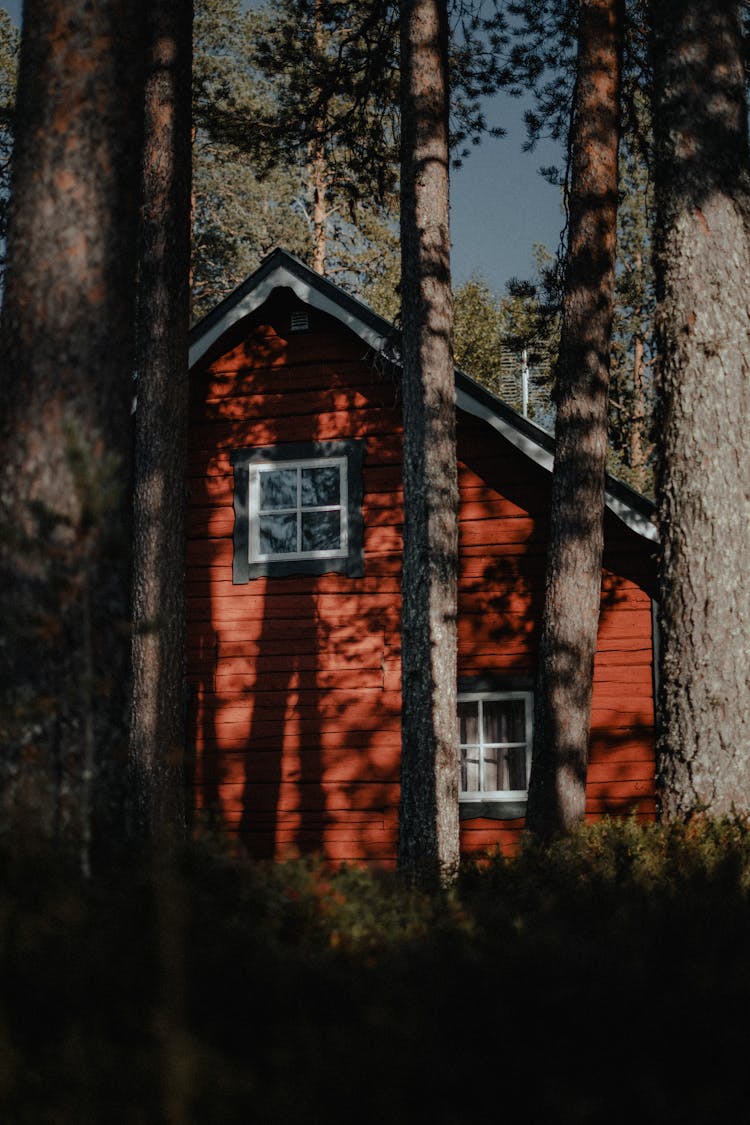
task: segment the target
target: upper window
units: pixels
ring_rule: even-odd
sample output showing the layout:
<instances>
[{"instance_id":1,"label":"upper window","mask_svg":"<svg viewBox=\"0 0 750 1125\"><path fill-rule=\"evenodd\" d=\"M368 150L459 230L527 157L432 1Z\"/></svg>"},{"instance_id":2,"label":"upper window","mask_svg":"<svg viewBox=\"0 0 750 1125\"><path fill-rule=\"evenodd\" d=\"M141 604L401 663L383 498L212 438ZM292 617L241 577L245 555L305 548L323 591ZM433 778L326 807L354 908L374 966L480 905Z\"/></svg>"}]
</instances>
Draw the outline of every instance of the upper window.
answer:
<instances>
[{"instance_id":1,"label":"upper window","mask_svg":"<svg viewBox=\"0 0 750 1125\"><path fill-rule=\"evenodd\" d=\"M458 701L460 765L460 802L500 802L517 803L526 801L531 758L532 736L532 694L529 690L459 694Z\"/></svg>"},{"instance_id":2,"label":"upper window","mask_svg":"<svg viewBox=\"0 0 750 1125\"><path fill-rule=\"evenodd\" d=\"M362 553L361 482L362 444L358 442L326 442L283 445L237 451L231 456L235 474L235 529L234 582L243 582L265 574L320 573L333 570L353 575L362 573L363 562Z\"/></svg>"}]
</instances>

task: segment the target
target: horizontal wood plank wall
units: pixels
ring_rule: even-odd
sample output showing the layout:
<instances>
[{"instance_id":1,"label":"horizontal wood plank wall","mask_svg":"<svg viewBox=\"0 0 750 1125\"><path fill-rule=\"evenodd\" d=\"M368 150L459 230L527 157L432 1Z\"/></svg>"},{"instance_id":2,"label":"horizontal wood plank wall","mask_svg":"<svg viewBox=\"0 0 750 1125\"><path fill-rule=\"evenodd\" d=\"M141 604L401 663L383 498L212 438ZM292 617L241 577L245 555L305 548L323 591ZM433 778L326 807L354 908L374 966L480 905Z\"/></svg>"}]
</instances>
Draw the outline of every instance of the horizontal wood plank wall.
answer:
<instances>
[{"instance_id":1,"label":"horizontal wood plank wall","mask_svg":"<svg viewBox=\"0 0 750 1125\"><path fill-rule=\"evenodd\" d=\"M293 297L273 296L253 322L243 324L193 379L189 454L188 583L189 660L193 687L192 721L195 750L194 787L197 818L238 836L243 847L255 858L283 858L318 850L330 859L393 864L396 846L400 744L400 674L399 653L402 495L400 480L401 441L397 392L391 373L377 366L362 341L312 309L308 332L289 332ZM365 440L364 477L365 577L353 578L335 574L261 578L232 585L233 484L229 453L243 447L350 438Z\"/></svg>"},{"instance_id":2,"label":"horizontal wood plank wall","mask_svg":"<svg viewBox=\"0 0 750 1125\"><path fill-rule=\"evenodd\" d=\"M548 518L549 475L474 418L459 415L461 569L459 583L459 674L466 678L493 676L499 687L532 686L538 627L542 609ZM608 512L605 524L606 549L601 614L594 678L591 754L586 807L586 819L633 812L647 820L655 816L651 597L654 593L655 567L649 545ZM478 819L462 821L462 851L471 852L500 847L507 854L518 846L524 821Z\"/></svg>"},{"instance_id":3,"label":"horizontal wood plank wall","mask_svg":"<svg viewBox=\"0 0 750 1125\"><path fill-rule=\"evenodd\" d=\"M191 383L187 573L192 774L196 822L237 836L250 856L278 859L317 850L333 861L395 863L400 745L400 591L402 506L400 413L397 387L391 373L374 363L362 342L323 314L310 310L310 331L294 335L288 331L294 298L281 292L225 339ZM459 659L462 678L495 677L515 684L532 676L544 567L546 474L478 420L459 415L459 455L461 567L459 583ZM242 447L345 438L364 439L364 578L336 575L259 578L242 585L232 585L233 481L229 452ZM610 543L596 669L588 817L635 808L653 816L653 779L650 584L654 578L641 542L614 519L608 525ZM479 819L462 822L462 849L515 848L523 822Z\"/></svg>"}]
</instances>

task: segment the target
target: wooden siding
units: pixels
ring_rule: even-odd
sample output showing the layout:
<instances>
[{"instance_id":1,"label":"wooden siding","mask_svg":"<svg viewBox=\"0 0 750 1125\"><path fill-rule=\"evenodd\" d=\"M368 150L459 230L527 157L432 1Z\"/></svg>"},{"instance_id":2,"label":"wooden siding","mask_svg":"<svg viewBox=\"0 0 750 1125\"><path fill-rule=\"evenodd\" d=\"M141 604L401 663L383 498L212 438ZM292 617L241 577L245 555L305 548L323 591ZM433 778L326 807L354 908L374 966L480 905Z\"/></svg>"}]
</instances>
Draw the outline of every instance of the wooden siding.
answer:
<instances>
[{"instance_id":1,"label":"wooden siding","mask_svg":"<svg viewBox=\"0 0 750 1125\"><path fill-rule=\"evenodd\" d=\"M281 858L315 850L334 860L393 864L396 850L400 741L401 428L397 385L392 374L373 361L362 341L323 314L310 309L310 331L298 335L286 332L293 299L277 292L252 320L235 327L191 379L187 572L191 736L196 824L216 824L235 835L253 857ZM460 495L459 663L461 678L495 677L531 682L544 570L548 475L481 422L461 413L458 446ZM228 455L235 448L347 438L364 440L364 578L333 574L256 579L242 585L232 585L233 477ZM596 669L587 817L635 810L646 817L654 815L650 600L653 567L647 545L612 517L607 524L607 553ZM516 846L523 822L479 819L462 822L463 850Z\"/></svg>"}]
</instances>

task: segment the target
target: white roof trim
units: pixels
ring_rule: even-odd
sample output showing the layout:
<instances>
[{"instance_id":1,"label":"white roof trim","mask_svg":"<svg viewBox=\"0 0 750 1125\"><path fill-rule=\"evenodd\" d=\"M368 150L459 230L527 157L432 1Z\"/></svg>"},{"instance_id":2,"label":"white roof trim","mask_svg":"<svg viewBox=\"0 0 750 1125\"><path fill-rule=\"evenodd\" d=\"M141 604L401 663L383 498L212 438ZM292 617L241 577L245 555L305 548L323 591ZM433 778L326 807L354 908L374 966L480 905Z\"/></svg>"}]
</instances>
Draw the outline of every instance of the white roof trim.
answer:
<instances>
[{"instance_id":1,"label":"white roof trim","mask_svg":"<svg viewBox=\"0 0 750 1125\"><path fill-rule=\"evenodd\" d=\"M527 456L551 473L554 461L553 455L537 443L518 430L464 390L456 388L456 407L486 422L499 432L517 448Z\"/></svg>"},{"instance_id":2,"label":"white roof trim","mask_svg":"<svg viewBox=\"0 0 750 1125\"><path fill-rule=\"evenodd\" d=\"M607 490L605 496L607 507L633 531L655 543L659 541L658 531L654 523L645 516L638 512L624 501L615 496Z\"/></svg>"},{"instance_id":3,"label":"white roof trim","mask_svg":"<svg viewBox=\"0 0 750 1125\"><path fill-rule=\"evenodd\" d=\"M386 332L380 332L333 296L321 291L318 275L302 265L302 272L310 272L310 282L291 270L281 261L241 299L229 307L225 313L196 339L189 352L189 367L193 367L216 341L236 322L252 313L266 301L274 289L284 287L292 289L300 301L333 317L350 329L369 346L378 352L384 352L392 342ZM468 392L456 387L456 404L458 408L486 422L521 452L547 471L552 472L554 461L552 453ZM607 489L605 496L607 507L634 532L651 541L658 542L658 532L651 520Z\"/></svg>"},{"instance_id":4,"label":"white roof trim","mask_svg":"<svg viewBox=\"0 0 750 1125\"><path fill-rule=\"evenodd\" d=\"M237 321L249 315L264 303L276 287L290 287L301 301L339 320L375 350L382 351L386 344L386 337L375 331L361 319L321 292L314 286L302 280L280 263L239 302L233 306L192 344L189 354L189 367L193 367L216 341Z\"/></svg>"},{"instance_id":5,"label":"white roof trim","mask_svg":"<svg viewBox=\"0 0 750 1125\"><path fill-rule=\"evenodd\" d=\"M481 419L492 427L529 458L548 471L552 473L554 462L553 454L524 434L465 391L457 388L456 393L456 407ZM607 490L605 496L607 507L630 528L642 536L654 542L658 542L658 531L653 523L626 503Z\"/></svg>"}]
</instances>

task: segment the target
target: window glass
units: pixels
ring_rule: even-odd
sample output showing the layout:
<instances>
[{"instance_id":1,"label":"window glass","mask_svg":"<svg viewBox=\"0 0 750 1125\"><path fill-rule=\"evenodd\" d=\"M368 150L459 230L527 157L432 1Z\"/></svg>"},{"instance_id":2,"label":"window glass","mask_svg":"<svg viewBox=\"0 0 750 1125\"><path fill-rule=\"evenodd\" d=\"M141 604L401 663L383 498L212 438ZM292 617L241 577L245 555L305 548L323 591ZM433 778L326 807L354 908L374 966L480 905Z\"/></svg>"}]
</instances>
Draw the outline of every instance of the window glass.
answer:
<instances>
[{"instance_id":1,"label":"window glass","mask_svg":"<svg viewBox=\"0 0 750 1125\"><path fill-rule=\"evenodd\" d=\"M507 787L503 784L502 769L502 758L499 754L498 749L493 747L484 747L482 754L482 770L481 787L482 791L495 791Z\"/></svg>"},{"instance_id":2,"label":"window glass","mask_svg":"<svg viewBox=\"0 0 750 1125\"><path fill-rule=\"evenodd\" d=\"M490 743L525 743L526 736L525 731L525 702L522 698L508 700L483 700L484 740Z\"/></svg>"},{"instance_id":3,"label":"window glass","mask_svg":"<svg viewBox=\"0 0 750 1125\"><path fill-rule=\"evenodd\" d=\"M297 552L297 521L296 514L261 515L259 519L259 548L261 554L277 554Z\"/></svg>"},{"instance_id":4,"label":"window glass","mask_svg":"<svg viewBox=\"0 0 750 1125\"><path fill-rule=\"evenodd\" d=\"M527 751L525 746L507 750L504 754L507 771L506 787L510 790L525 790L528 784L527 771Z\"/></svg>"},{"instance_id":5,"label":"window glass","mask_svg":"<svg viewBox=\"0 0 750 1125\"><path fill-rule=\"evenodd\" d=\"M310 507L340 504L341 477L340 466L321 466L310 468L303 468L301 472L301 503L303 507Z\"/></svg>"},{"instance_id":6,"label":"window glass","mask_svg":"<svg viewBox=\"0 0 750 1125\"><path fill-rule=\"evenodd\" d=\"M341 544L341 515L339 510L325 511L301 512L301 551L326 551L338 549Z\"/></svg>"},{"instance_id":7,"label":"window glass","mask_svg":"<svg viewBox=\"0 0 750 1125\"><path fill-rule=\"evenodd\" d=\"M525 799L530 761L531 692L500 692L458 700L460 763L460 791L463 798Z\"/></svg>"},{"instance_id":8,"label":"window glass","mask_svg":"<svg viewBox=\"0 0 750 1125\"><path fill-rule=\"evenodd\" d=\"M478 717L478 702L471 702L459 701L458 705L459 727L459 740L461 745L475 744L479 744Z\"/></svg>"},{"instance_id":9,"label":"window glass","mask_svg":"<svg viewBox=\"0 0 750 1125\"><path fill-rule=\"evenodd\" d=\"M480 752L479 747L461 747L461 792L480 792L480 762L479 758Z\"/></svg>"},{"instance_id":10,"label":"window glass","mask_svg":"<svg viewBox=\"0 0 750 1125\"><path fill-rule=\"evenodd\" d=\"M297 469L264 470L259 474L260 482L260 507L261 511L280 509L297 509Z\"/></svg>"}]
</instances>

